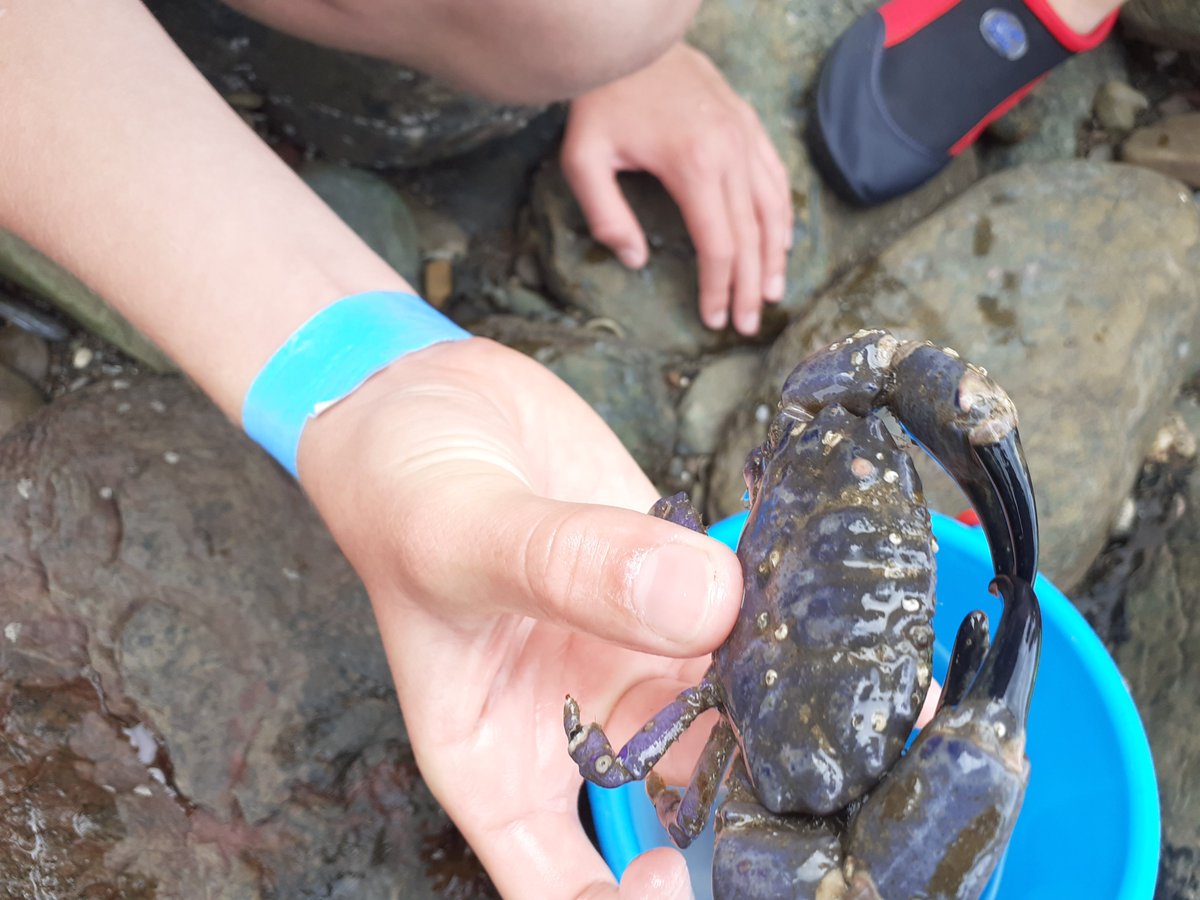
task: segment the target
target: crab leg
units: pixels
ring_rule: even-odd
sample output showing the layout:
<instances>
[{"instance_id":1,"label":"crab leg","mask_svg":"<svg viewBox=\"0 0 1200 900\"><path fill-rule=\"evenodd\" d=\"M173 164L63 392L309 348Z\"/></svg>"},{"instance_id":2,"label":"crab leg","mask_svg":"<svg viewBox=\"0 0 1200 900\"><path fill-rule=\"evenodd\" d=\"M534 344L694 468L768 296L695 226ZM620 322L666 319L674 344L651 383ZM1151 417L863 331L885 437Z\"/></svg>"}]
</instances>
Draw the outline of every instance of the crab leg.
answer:
<instances>
[{"instance_id":1,"label":"crab leg","mask_svg":"<svg viewBox=\"0 0 1200 900\"><path fill-rule=\"evenodd\" d=\"M1040 651L1041 622L1037 599L1028 583L1000 576L992 584L1003 594L1005 605L995 640L981 670L960 704L943 708L855 816L848 835L846 873L851 895L857 898L905 897L978 898L999 860L1017 819L1028 777L1029 765L1024 752L1027 714ZM930 852L932 847L946 847L944 853Z\"/></svg>"},{"instance_id":2,"label":"crab leg","mask_svg":"<svg viewBox=\"0 0 1200 900\"><path fill-rule=\"evenodd\" d=\"M712 811L720 785L724 778L730 758L736 747L736 741L732 727L722 718L715 726L697 762L686 790L682 792L668 788L663 780L653 771L646 778L646 790L658 813L660 821L678 848L684 849L702 832Z\"/></svg>"},{"instance_id":3,"label":"crab leg","mask_svg":"<svg viewBox=\"0 0 1200 900\"><path fill-rule=\"evenodd\" d=\"M915 440L928 450L958 483L978 513L992 551L995 571L1031 582L1036 574L1038 547L1035 501L1017 430L1016 410L1007 394L981 370L961 360L957 355L927 344L901 344L893 367L895 379L887 394L887 404Z\"/></svg>"},{"instance_id":4,"label":"crab leg","mask_svg":"<svg viewBox=\"0 0 1200 900\"><path fill-rule=\"evenodd\" d=\"M564 726L568 739L568 750L584 779L603 787L617 787L630 781L643 779L688 726L703 712L718 705L718 692L711 667L698 686L684 690L669 704L651 719L616 753L602 728L595 721L585 727L581 723L579 706L568 694L564 708Z\"/></svg>"}]
</instances>

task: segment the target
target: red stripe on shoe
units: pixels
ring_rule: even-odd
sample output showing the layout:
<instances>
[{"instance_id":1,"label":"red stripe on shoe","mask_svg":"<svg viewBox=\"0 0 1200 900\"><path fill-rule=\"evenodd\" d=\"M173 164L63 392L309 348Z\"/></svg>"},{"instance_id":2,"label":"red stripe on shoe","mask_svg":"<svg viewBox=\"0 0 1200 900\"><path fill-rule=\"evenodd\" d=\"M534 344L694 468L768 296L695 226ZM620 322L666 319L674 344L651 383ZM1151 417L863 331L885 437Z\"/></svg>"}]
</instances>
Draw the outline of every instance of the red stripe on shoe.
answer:
<instances>
[{"instance_id":1,"label":"red stripe on shoe","mask_svg":"<svg viewBox=\"0 0 1200 900\"><path fill-rule=\"evenodd\" d=\"M884 21L885 28L884 48L892 47L911 37L958 4L959 0L890 0L878 9Z\"/></svg>"},{"instance_id":2,"label":"red stripe on shoe","mask_svg":"<svg viewBox=\"0 0 1200 900\"><path fill-rule=\"evenodd\" d=\"M1016 91L995 107L955 143L949 150L949 155L953 158L973 144L987 126L1010 110L1047 76L1042 75L1032 81Z\"/></svg>"},{"instance_id":3,"label":"red stripe on shoe","mask_svg":"<svg viewBox=\"0 0 1200 900\"><path fill-rule=\"evenodd\" d=\"M1110 34L1120 10L1115 10L1090 33L1081 35L1064 22L1049 4L1048 0L1024 0L1027 6L1066 50L1076 53L1088 51L1098 46Z\"/></svg>"}]
</instances>

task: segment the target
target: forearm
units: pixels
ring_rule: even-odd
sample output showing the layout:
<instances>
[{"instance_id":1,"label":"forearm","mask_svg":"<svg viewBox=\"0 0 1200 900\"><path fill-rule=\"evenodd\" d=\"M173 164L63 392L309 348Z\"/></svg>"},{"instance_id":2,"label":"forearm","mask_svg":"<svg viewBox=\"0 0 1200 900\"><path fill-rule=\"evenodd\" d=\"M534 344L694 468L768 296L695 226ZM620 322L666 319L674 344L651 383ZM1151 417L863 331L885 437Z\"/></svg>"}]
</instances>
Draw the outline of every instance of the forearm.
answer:
<instances>
[{"instance_id":1,"label":"forearm","mask_svg":"<svg viewBox=\"0 0 1200 900\"><path fill-rule=\"evenodd\" d=\"M267 358L301 322L340 296L367 290L408 288L404 281L368 248L227 108L136 0L8 0L0 30L0 225L25 237L93 287L155 341L236 421L246 389Z\"/></svg>"}]
</instances>

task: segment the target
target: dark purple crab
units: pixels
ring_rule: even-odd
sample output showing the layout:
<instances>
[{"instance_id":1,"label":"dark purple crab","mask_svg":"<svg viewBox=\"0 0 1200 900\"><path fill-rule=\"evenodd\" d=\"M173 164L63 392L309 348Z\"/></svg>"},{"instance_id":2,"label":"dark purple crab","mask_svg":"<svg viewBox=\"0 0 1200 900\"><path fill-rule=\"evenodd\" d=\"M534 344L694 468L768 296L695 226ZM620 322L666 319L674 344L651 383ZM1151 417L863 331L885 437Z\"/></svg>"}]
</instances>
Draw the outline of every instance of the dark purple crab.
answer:
<instances>
[{"instance_id":1,"label":"dark purple crab","mask_svg":"<svg viewBox=\"0 0 1200 900\"><path fill-rule=\"evenodd\" d=\"M901 342L885 331L862 331L805 359L789 376L765 443L746 460L751 509L738 549L745 580L742 613L699 686L683 692L616 753L598 724L582 725L577 704L568 695L563 716L571 753L585 779L608 788L643 778L665 826L679 846L686 846L703 829L727 769L729 790L718 819L713 891L720 897L970 897L980 893L1011 832L1026 784L1025 722L1040 649L1040 612L1031 587L1037 564L1036 511L1010 399L984 372L927 343ZM935 549L918 475L878 413L885 408L955 477L979 515L991 549L1004 611L992 646L982 612L967 617L957 638L939 712L906 756L900 757L930 683ZM684 793L669 790L650 770L684 729L709 707L722 712ZM652 513L700 531L700 520L683 494L656 503Z\"/></svg>"}]
</instances>

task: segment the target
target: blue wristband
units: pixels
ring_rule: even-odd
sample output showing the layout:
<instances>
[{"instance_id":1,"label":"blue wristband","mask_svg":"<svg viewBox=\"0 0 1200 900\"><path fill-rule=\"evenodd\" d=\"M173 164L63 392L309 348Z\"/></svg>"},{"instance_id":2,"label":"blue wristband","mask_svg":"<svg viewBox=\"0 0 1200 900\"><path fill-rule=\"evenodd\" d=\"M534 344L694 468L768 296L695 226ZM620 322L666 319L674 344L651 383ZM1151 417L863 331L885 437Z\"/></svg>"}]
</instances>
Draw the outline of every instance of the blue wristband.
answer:
<instances>
[{"instance_id":1,"label":"blue wristband","mask_svg":"<svg viewBox=\"0 0 1200 900\"><path fill-rule=\"evenodd\" d=\"M310 318L273 354L247 391L242 410L244 431L295 476L299 440L307 422L363 385L365 381L398 358L437 343L468 338L472 336L413 294L380 291L358 294L341 299Z\"/></svg>"}]
</instances>

